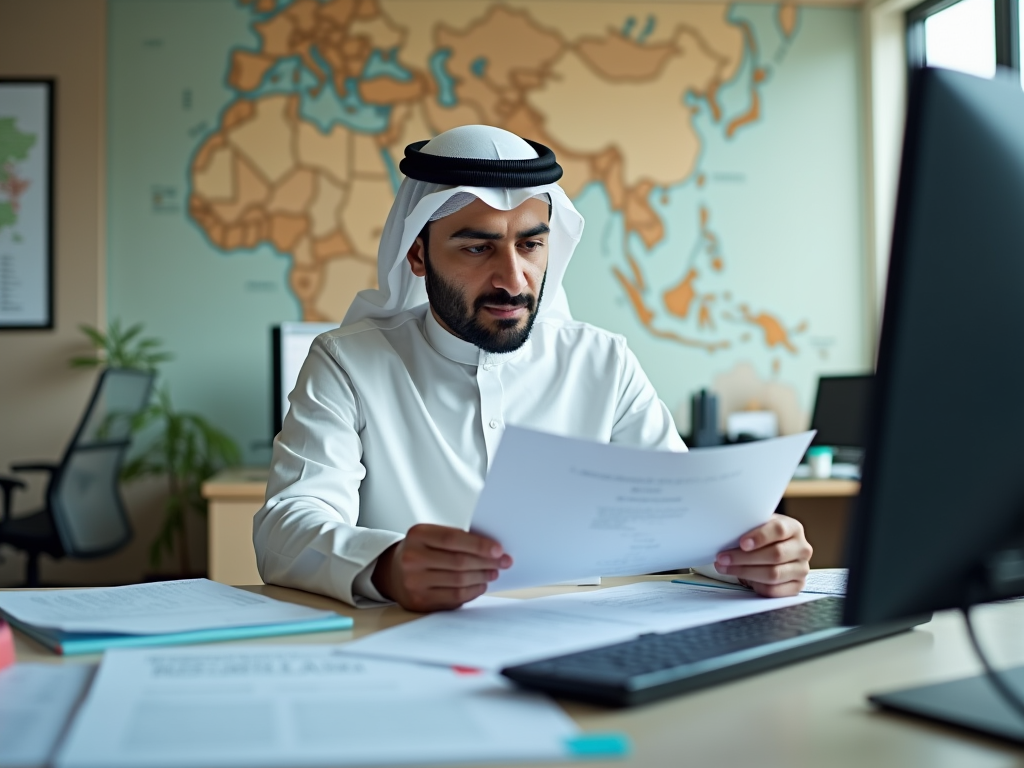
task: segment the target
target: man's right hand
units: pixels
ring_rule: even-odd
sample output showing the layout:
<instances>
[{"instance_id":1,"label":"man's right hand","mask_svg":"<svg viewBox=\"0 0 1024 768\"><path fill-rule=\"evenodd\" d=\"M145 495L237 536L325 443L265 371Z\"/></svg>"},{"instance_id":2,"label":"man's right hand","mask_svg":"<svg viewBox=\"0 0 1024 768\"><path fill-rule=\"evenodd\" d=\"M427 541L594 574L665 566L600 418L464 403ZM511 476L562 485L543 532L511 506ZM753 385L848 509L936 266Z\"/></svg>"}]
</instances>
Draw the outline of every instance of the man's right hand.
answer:
<instances>
[{"instance_id":1,"label":"man's right hand","mask_svg":"<svg viewBox=\"0 0 1024 768\"><path fill-rule=\"evenodd\" d=\"M418 524L409 529L404 540L389 547L378 559L372 578L373 584L381 594L409 610L420 612L453 609L485 593L489 582L497 579L499 570L511 567L512 558L506 554L499 543L491 539L455 528L430 524Z\"/></svg>"}]
</instances>

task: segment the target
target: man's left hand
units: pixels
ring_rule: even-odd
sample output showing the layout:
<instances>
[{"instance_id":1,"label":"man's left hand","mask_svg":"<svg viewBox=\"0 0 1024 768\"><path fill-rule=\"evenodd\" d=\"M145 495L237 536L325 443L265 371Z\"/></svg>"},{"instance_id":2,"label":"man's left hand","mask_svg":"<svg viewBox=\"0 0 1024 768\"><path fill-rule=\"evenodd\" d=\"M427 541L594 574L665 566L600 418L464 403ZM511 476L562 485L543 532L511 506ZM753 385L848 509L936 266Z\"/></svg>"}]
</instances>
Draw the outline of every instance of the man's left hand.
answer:
<instances>
[{"instance_id":1,"label":"man's left hand","mask_svg":"<svg viewBox=\"0 0 1024 768\"><path fill-rule=\"evenodd\" d=\"M805 536L802 524L794 518L775 514L768 522L743 535L740 540L740 547L718 553L714 567L721 573L737 577L740 581L754 590L757 594L768 597L780 597L796 595L802 590L809 570L809 561L813 551Z\"/></svg>"}]
</instances>

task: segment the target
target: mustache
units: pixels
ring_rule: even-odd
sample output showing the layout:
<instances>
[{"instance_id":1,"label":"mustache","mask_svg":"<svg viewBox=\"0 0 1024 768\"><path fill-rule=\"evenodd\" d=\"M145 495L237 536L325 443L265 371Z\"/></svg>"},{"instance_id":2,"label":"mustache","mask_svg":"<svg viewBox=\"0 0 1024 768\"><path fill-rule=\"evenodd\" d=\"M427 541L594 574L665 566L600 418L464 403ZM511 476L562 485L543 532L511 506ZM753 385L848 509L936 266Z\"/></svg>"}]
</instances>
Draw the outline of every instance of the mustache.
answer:
<instances>
[{"instance_id":1,"label":"mustache","mask_svg":"<svg viewBox=\"0 0 1024 768\"><path fill-rule=\"evenodd\" d=\"M514 296L503 290L499 290L494 292L478 296L474 302L473 311L478 311L488 304L515 307L525 307L532 311L536 303L535 297L531 294L521 294Z\"/></svg>"}]
</instances>

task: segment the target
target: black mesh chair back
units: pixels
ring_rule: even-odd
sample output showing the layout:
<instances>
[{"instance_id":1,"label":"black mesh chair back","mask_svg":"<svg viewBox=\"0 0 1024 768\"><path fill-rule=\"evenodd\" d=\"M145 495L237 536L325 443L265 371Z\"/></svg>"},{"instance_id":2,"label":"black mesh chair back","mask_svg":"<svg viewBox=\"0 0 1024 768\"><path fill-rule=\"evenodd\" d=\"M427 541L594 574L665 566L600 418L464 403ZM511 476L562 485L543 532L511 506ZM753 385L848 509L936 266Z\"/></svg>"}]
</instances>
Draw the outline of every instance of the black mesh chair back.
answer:
<instances>
[{"instance_id":1,"label":"black mesh chair back","mask_svg":"<svg viewBox=\"0 0 1024 768\"><path fill-rule=\"evenodd\" d=\"M133 422L148 404L154 376L148 372L126 369L109 368L102 372L85 415L49 485L48 503L59 538L67 556L80 558L95 557L110 553L126 543L133 535L119 488L119 476L124 457L130 443Z\"/></svg>"}]
</instances>

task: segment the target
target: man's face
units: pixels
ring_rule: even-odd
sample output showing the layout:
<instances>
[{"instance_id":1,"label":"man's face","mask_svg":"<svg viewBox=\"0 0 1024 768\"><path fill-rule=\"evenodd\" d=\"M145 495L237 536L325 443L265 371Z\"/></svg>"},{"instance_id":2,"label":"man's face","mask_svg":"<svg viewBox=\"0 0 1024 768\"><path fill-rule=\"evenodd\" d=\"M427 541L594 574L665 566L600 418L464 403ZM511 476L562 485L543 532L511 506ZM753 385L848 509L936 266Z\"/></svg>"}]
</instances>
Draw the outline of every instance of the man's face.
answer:
<instances>
[{"instance_id":1,"label":"man's face","mask_svg":"<svg viewBox=\"0 0 1024 768\"><path fill-rule=\"evenodd\" d=\"M426 278L426 288L431 309L439 323L449 332L491 353L511 352L522 346L529 336L542 297L548 259L549 209L547 202L532 198L511 211L494 210L478 199L455 213L429 225L428 244L418 237L407 256L413 273Z\"/></svg>"}]
</instances>

